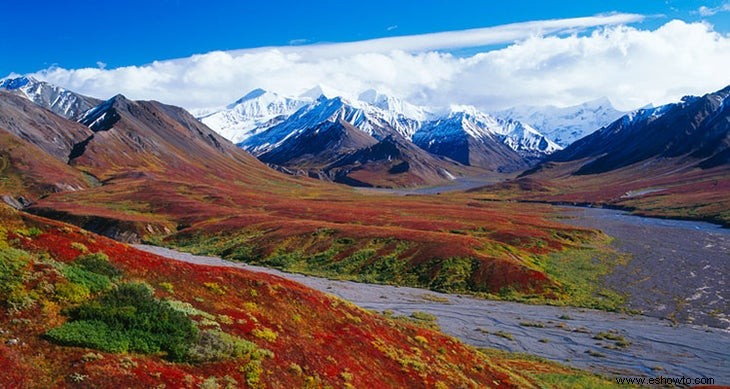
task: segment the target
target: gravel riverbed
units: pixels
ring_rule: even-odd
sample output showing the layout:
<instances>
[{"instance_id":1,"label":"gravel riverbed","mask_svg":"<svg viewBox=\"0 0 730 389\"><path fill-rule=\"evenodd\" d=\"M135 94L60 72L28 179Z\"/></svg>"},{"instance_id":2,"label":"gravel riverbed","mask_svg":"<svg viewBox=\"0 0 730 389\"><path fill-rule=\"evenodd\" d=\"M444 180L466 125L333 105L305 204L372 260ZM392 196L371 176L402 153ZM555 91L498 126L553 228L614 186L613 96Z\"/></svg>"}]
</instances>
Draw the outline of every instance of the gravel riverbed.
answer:
<instances>
[{"instance_id":1,"label":"gravel riverbed","mask_svg":"<svg viewBox=\"0 0 730 389\"><path fill-rule=\"evenodd\" d=\"M610 375L712 377L718 383L730 383L730 332L722 329L684 324L673 324L669 321L647 316L623 314L576 308L533 305L479 299L460 295L448 295L421 289L330 280L228 261L217 257L199 256L154 246L136 245L139 249L176 260L205 265L233 267L277 275L353 302L363 308L378 311L390 310L398 314L408 315L416 311L428 312L436 316L443 332L477 347L492 347L510 351L525 352L596 372Z\"/></svg>"}]
</instances>

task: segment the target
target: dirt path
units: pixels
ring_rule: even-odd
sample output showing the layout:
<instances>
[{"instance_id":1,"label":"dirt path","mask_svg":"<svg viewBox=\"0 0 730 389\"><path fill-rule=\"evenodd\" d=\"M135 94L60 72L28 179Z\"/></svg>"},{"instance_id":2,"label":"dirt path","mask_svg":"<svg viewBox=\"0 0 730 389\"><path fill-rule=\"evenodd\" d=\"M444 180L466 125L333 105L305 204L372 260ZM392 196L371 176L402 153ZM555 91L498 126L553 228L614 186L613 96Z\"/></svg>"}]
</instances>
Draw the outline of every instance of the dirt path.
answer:
<instances>
[{"instance_id":1,"label":"dirt path","mask_svg":"<svg viewBox=\"0 0 730 389\"><path fill-rule=\"evenodd\" d=\"M482 300L458 295L446 295L420 289L329 280L236 263L213 257L197 256L154 246L136 245L137 248L173 259L192 263L240 268L273 274L299 282L315 289L336 295L367 309L379 311L388 310L407 315L415 311L423 311L436 315L443 331L475 346L500 348L506 350L530 353L575 366L606 374L654 377L661 375L671 377L712 377L719 383L730 383L730 332L718 329L705 328L683 324L673 326L669 321L643 316L632 316L584 309L530 305ZM610 333L616 340L594 339ZM619 340L630 344L618 347Z\"/></svg>"}]
</instances>

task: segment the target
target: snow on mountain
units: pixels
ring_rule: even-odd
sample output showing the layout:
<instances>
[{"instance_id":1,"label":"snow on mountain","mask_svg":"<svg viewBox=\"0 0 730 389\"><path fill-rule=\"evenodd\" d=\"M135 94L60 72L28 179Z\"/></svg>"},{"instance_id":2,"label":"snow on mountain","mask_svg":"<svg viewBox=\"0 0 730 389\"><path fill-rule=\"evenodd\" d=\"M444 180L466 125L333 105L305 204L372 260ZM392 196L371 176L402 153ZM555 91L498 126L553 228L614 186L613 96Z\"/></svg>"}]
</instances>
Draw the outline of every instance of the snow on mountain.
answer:
<instances>
[{"instance_id":1,"label":"snow on mountain","mask_svg":"<svg viewBox=\"0 0 730 389\"><path fill-rule=\"evenodd\" d=\"M308 98L316 93L323 92L316 100L302 107L287 118L249 136L238 143L250 151L255 151L272 147L292 134L316 128L323 122L333 122L341 120L377 139L381 140L388 136L397 135L405 139L410 139L420 126L423 120L428 117L428 113L423 109L393 97L380 94L374 91L365 91L358 100L349 100L340 96L331 97L329 92L318 87L304 94L301 98Z\"/></svg>"},{"instance_id":2,"label":"snow on mountain","mask_svg":"<svg viewBox=\"0 0 730 389\"><path fill-rule=\"evenodd\" d=\"M351 96L349 96L344 92L335 88L325 85L319 84L314 87L310 89L299 95L300 99L306 100L311 102L316 100L323 96L328 99L331 99L337 97L342 97L351 100Z\"/></svg>"},{"instance_id":3,"label":"snow on mountain","mask_svg":"<svg viewBox=\"0 0 730 389\"><path fill-rule=\"evenodd\" d=\"M432 131L440 131L442 126L448 131L461 131L476 140L485 141L492 139L497 139L525 158L535 158L550 154L563 148L527 124L515 120L498 118L482 112L471 106L465 106L453 105L446 116L436 119L435 124L423 125ZM449 121L455 121L460 124L448 126L443 124Z\"/></svg>"},{"instance_id":4,"label":"snow on mountain","mask_svg":"<svg viewBox=\"0 0 730 389\"><path fill-rule=\"evenodd\" d=\"M420 128L422 122L426 121L432 114L422 107L419 107L397 98L383 94L371 89L364 92L359 95L358 99L361 109L364 109L370 117L388 125L404 138L410 139L415 132Z\"/></svg>"},{"instance_id":5,"label":"snow on mountain","mask_svg":"<svg viewBox=\"0 0 730 389\"><path fill-rule=\"evenodd\" d=\"M625 113L615 109L607 98L601 98L578 105L560 108L553 106L520 106L492 113L497 117L515 120L528 124L545 136L559 145L565 147L577 140L584 137L622 117Z\"/></svg>"},{"instance_id":6,"label":"snow on mountain","mask_svg":"<svg viewBox=\"0 0 730 389\"><path fill-rule=\"evenodd\" d=\"M260 89L255 89L223 109L198 118L204 123L224 137L235 143L240 143L251 136L259 133L279 123L285 118L307 103L305 99L287 97Z\"/></svg>"},{"instance_id":7,"label":"snow on mountain","mask_svg":"<svg viewBox=\"0 0 730 389\"><path fill-rule=\"evenodd\" d=\"M539 132L529 125L522 122L509 119L505 120L499 119L501 126L493 129L496 133L502 136L503 142L522 155L526 157L539 157L550 154L563 148L563 147L554 142Z\"/></svg>"},{"instance_id":8,"label":"snow on mountain","mask_svg":"<svg viewBox=\"0 0 730 389\"><path fill-rule=\"evenodd\" d=\"M589 160L577 169L573 174L591 174L602 173L634 165L636 170L642 170L647 165L642 162L660 161L662 165L707 169L730 163L730 86L721 90L701 96L686 96L679 102L657 107L641 109L626 115L550 157L549 161L568 162Z\"/></svg>"},{"instance_id":9,"label":"snow on mountain","mask_svg":"<svg viewBox=\"0 0 730 389\"><path fill-rule=\"evenodd\" d=\"M430 121L424 122L422 127L413 135L412 140L418 147L431 153L445 157L467 166L474 166L496 171L514 171L526 167L524 159L514 150L502 141L501 136L492 131L500 124L495 118L484 114L471 107L452 107L451 111Z\"/></svg>"},{"instance_id":10,"label":"snow on mountain","mask_svg":"<svg viewBox=\"0 0 730 389\"><path fill-rule=\"evenodd\" d=\"M0 81L0 89L6 89L31 101L42 107L52 111L68 119L75 120L79 119L88 110L97 105L101 101L72 92L61 87L50 84L36 79L32 77L18 77L16 78L8 78Z\"/></svg>"},{"instance_id":11,"label":"snow on mountain","mask_svg":"<svg viewBox=\"0 0 730 389\"><path fill-rule=\"evenodd\" d=\"M484 143L499 142L518 153L522 158L533 159L549 154L562 148L528 125L515 120L503 120L479 111L472 106L452 106L443 114L438 114L395 97L372 90L363 91L355 100L340 96L336 90L321 85L309 90L297 98L287 98L258 88L222 110L201 118L203 122L243 148L257 155L269 152L288 141L301 138L304 132L317 132L325 122L333 123L340 121L346 123L379 141L389 136L394 136L409 141L415 141L414 136L420 132L420 141L427 137L433 142L439 141L451 144L446 138L451 131L457 137L464 133L476 141ZM506 151L500 149L506 160L515 159ZM489 152L484 147L478 152ZM422 127L428 127L426 132L421 131Z\"/></svg>"},{"instance_id":12,"label":"snow on mountain","mask_svg":"<svg viewBox=\"0 0 730 389\"><path fill-rule=\"evenodd\" d=\"M311 103L303 106L284 120L270 127L251 135L238 144L245 149L257 154L273 149L289 138L307 131L315 131L325 122L334 123L341 120L346 122L366 133L372 134L374 130L367 118L364 111L348 103L341 97L328 98L324 95L320 95L318 99Z\"/></svg>"}]
</instances>

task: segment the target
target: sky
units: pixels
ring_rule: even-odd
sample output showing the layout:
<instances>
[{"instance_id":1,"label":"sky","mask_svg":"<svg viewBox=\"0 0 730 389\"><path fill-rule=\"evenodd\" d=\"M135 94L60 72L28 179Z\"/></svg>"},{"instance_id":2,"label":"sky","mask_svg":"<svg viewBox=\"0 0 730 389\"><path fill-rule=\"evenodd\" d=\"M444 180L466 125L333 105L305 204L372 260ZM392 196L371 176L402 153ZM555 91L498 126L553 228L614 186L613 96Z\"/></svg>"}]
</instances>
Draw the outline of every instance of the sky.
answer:
<instances>
[{"instance_id":1,"label":"sky","mask_svg":"<svg viewBox=\"0 0 730 389\"><path fill-rule=\"evenodd\" d=\"M240 1L144 0L66 1L4 0L0 37L0 76L26 74L102 99L120 92L134 99L154 99L192 109L226 105L257 87L293 96L321 83L351 98L370 87L424 105L470 104L489 111L516 105L571 105L606 96L620 109L671 102L685 95L708 93L730 83L730 0L562 1L396 1L370 0L366 2L318 1Z\"/></svg>"}]
</instances>

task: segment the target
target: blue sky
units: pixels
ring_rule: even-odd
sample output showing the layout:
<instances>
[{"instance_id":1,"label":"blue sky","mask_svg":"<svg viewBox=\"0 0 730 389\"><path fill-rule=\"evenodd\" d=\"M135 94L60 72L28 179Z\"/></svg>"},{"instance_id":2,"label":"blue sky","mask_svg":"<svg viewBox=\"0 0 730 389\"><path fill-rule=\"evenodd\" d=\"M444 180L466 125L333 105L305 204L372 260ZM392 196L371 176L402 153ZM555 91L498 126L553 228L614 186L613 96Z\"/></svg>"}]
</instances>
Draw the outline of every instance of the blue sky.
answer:
<instances>
[{"instance_id":1,"label":"blue sky","mask_svg":"<svg viewBox=\"0 0 730 389\"><path fill-rule=\"evenodd\" d=\"M722 0L562 1L532 1L520 0L498 1L455 1L423 0L419 1L371 0L361 2L333 1L221 1L163 0L45 1L29 0L21 1L5 0L2 7L4 16L0 28L0 52L4 53L0 59L0 78L12 72L24 74L55 66L67 68L98 67L102 62L109 68L131 65L142 65L157 60L173 59L216 50L231 50L264 46L353 41L376 38L495 26L510 23L545 19L578 17L613 12L653 15L637 25L651 29L675 18L687 21L708 20L720 32L730 32L730 11L702 16L698 10L703 6L712 9L728 3Z\"/></svg>"},{"instance_id":2,"label":"blue sky","mask_svg":"<svg viewBox=\"0 0 730 389\"><path fill-rule=\"evenodd\" d=\"M370 0L361 2L329 1L237 1L145 0L63 1L5 0L0 28L0 76L23 73L98 99L121 93L132 99L152 99L194 110L223 107L257 87L288 96L297 96L318 85L350 100L370 89L435 109L457 104L492 111L519 105L574 105L604 97L623 110L678 101L682 96L708 93L730 85L730 0L552 1L505 0L501 1L423 1Z\"/></svg>"}]
</instances>

